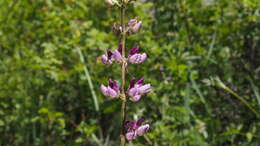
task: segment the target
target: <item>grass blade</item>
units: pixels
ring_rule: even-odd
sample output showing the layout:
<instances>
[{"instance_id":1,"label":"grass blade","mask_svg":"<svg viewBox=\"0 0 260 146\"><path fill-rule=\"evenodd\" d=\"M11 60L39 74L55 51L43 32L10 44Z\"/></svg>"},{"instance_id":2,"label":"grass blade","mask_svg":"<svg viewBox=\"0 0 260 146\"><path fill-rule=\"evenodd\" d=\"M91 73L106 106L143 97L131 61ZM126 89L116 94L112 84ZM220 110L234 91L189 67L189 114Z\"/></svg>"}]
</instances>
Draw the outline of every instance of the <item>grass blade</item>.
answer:
<instances>
[{"instance_id":1,"label":"grass blade","mask_svg":"<svg viewBox=\"0 0 260 146\"><path fill-rule=\"evenodd\" d=\"M76 48L78 53L80 57L81 62L84 64L84 72L88 82L91 92L94 103L95 109L97 111L99 111L99 106L97 98L93 85L90 74L89 73L88 69L85 64L85 60L81 50L79 49L81 48Z\"/></svg>"}]
</instances>

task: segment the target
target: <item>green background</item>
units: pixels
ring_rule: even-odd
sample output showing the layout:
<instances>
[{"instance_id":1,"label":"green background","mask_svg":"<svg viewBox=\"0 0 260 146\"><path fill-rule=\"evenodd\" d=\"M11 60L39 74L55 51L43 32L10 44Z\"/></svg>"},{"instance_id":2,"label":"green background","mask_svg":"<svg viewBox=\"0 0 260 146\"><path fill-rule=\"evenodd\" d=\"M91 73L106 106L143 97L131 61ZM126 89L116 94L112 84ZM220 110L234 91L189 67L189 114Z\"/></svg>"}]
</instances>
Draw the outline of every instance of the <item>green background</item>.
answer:
<instances>
[{"instance_id":1,"label":"green background","mask_svg":"<svg viewBox=\"0 0 260 146\"><path fill-rule=\"evenodd\" d=\"M127 48L137 45L141 45L141 52L146 52L149 57L142 65L128 65L127 83L132 76L139 78L144 76L147 83L151 83L154 91L144 96L138 103L128 103L127 119L131 120L138 117L143 117L151 126L151 130L143 137L139 137L128 145L143 146L151 145L158 146L260 146L260 123L258 114L260 113L260 0L141 0L127 8L127 20L136 16L143 21L142 31L127 38ZM115 64L109 68L100 63L100 56L105 53L106 48L116 49L119 39L113 35L111 29L111 24L119 21L119 10L115 8L110 8L105 5L103 0L0 0L0 146L7 146L110 146L119 145L120 121L120 101L108 99L101 94L98 87L102 84L107 84L107 79L111 78L120 81L120 67ZM81 63L77 48L82 52L85 62ZM94 97L91 92L95 93L98 105L94 104ZM84 74L84 67L88 69L89 75ZM93 82L93 90L90 86L88 78Z\"/></svg>"}]
</instances>

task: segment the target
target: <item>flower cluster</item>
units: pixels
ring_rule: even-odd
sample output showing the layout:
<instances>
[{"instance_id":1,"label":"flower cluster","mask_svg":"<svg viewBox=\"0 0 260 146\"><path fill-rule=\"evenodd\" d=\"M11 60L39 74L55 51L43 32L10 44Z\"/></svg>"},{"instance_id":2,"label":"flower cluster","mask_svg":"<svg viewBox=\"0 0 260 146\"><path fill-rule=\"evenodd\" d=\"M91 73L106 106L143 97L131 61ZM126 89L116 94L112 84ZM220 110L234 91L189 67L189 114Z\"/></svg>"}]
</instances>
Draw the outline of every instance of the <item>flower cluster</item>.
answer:
<instances>
[{"instance_id":1,"label":"flower cluster","mask_svg":"<svg viewBox=\"0 0 260 146\"><path fill-rule=\"evenodd\" d=\"M109 80L109 85L107 86L101 85L101 92L106 96L111 98L115 98L119 97L120 92L120 88L118 83L117 82L110 79Z\"/></svg>"},{"instance_id":2,"label":"flower cluster","mask_svg":"<svg viewBox=\"0 0 260 146\"><path fill-rule=\"evenodd\" d=\"M102 62L107 65L109 65L113 63L113 61L115 61L121 63L123 62L122 51L122 46L121 43L118 47L118 49L114 51L109 50L107 51L107 55L102 55L101 58ZM128 57L127 56L127 61L133 64L139 64L145 61L147 57L146 53L139 53L140 48L139 46L135 46L130 49Z\"/></svg>"},{"instance_id":3,"label":"flower cluster","mask_svg":"<svg viewBox=\"0 0 260 146\"><path fill-rule=\"evenodd\" d=\"M120 98L122 101L122 105L125 104L128 99L134 102L140 101L142 95L151 92L151 84L144 84L144 77L138 80L134 78L131 79L128 89L125 91L124 87L125 81L125 73L128 63L133 64L139 64L144 62L147 58L147 53L140 53L140 46L133 46L127 53L125 46L125 41L126 35L134 34L138 32L142 26L142 21L138 21L137 18L134 18L129 20L126 24L119 24L113 23L113 30L114 34L123 36L123 41L120 41L124 44L119 44L116 50L107 50L106 54L101 56L101 61L106 65L110 65L116 62L122 64L122 81L123 85L120 86L119 83L111 79L109 79L107 86L103 85L99 86L103 95L112 99L116 98ZM121 133L125 135L125 138L129 141L141 136L147 132L150 128L149 124L141 125L145 121L142 119L135 121L125 121L123 120L124 126ZM120 3L116 0L106 0L106 4L110 6L117 6L121 8L121 11L125 4L126 5L136 0L122 0ZM125 109L120 112L125 113ZM121 15L121 19L125 16ZM120 94L120 87L122 91ZM122 120L125 119L123 115ZM126 54L124 53L122 52L126 52ZM121 106L124 107L126 106Z\"/></svg>"},{"instance_id":4,"label":"flower cluster","mask_svg":"<svg viewBox=\"0 0 260 146\"><path fill-rule=\"evenodd\" d=\"M143 85L144 81L144 77L143 76L140 80L136 81L134 77L132 80L131 80L129 88L128 89L128 93L127 91L128 95L132 98L130 98L131 100L136 102L137 101L140 99L142 94L149 93L151 90L151 86L152 85L148 84Z\"/></svg>"},{"instance_id":5,"label":"flower cluster","mask_svg":"<svg viewBox=\"0 0 260 146\"><path fill-rule=\"evenodd\" d=\"M142 119L140 119L136 121L126 121L125 123L125 127L127 130L126 137L128 141L129 139L129 141L134 139L138 136L142 136L143 135L148 131L150 127L149 124L141 125L144 121L144 119L140 118Z\"/></svg>"}]
</instances>

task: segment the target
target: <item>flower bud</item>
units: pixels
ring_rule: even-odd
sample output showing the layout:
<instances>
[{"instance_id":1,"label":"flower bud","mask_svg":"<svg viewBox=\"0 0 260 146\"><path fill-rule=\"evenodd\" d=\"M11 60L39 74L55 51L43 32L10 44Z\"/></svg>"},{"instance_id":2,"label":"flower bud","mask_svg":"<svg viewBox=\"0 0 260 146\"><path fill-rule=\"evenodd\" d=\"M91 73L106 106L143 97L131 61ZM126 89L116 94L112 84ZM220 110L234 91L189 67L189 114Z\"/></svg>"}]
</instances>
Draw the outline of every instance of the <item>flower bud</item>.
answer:
<instances>
[{"instance_id":1,"label":"flower bud","mask_svg":"<svg viewBox=\"0 0 260 146\"><path fill-rule=\"evenodd\" d=\"M117 36L121 34L122 32L122 26L119 24L114 23L112 24L112 28L113 34L115 34Z\"/></svg>"},{"instance_id":2,"label":"flower bud","mask_svg":"<svg viewBox=\"0 0 260 146\"><path fill-rule=\"evenodd\" d=\"M108 64L112 64L112 61L108 59L108 57L104 55L101 56L101 62L102 60L103 64L110 65Z\"/></svg>"},{"instance_id":3,"label":"flower bud","mask_svg":"<svg viewBox=\"0 0 260 146\"><path fill-rule=\"evenodd\" d=\"M124 0L124 3L126 4L131 0Z\"/></svg>"},{"instance_id":4,"label":"flower bud","mask_svg":"<svg viewBox=\"0 0 260 146\"><path fill-rule=\"evenodd\" d=\"M105 3L109 6L113 6L114 4L112 0L106 0Z\"/></svg>"},{"instance_id":5,"label":"flower bud","mask_svg":"<svg viewBox=\"0 0 260 146\"><path fill-rule=\"evenodd\" d=\"M139 21L138 23L133 26L131 30L132 30L133 33L137 33L140 29L142 25L142 21Z\"/></svg>"},{"instance_id":6,"label":"flower bud","mask_svg":"<svg viewBox=\"0 0 260 146\"><path fill-rule=\"evenodd\" d=\"M118 4L118 1L116 0L105 0L105 3L109 6L115 6L113 5Z\"/></svg>"},{"instance_id":7,"label":"flower bud","mask_svg":"<svg viewBox=\"0 0 260 146\"><path fill-rule=\"evenodd\" d=\"M130 19L128 22L129 32L130 34L137 33L140 29L142 25L142 21L137 21L137 20L135 17L134 19Z\"/></svg>"},{"instance_id":8,"label":"flower bud","mask_svg":"<svg viewBox=\"0 0 260 146\"><path fill-rule=\"evenodd\" d=\"M137 19L135 17L134 19L130 19L128 23L128 26L132 26L136 24L137 23Z\"/></svg>"},{"instance_id":9,"label":"flower bud","mask_svg":"<svg viewBox=\"0 0 260 146\"><path fill-rule=\"evenodd\" d=\"M106 55L102 55L101 57L101 61L105 64L108 65L112 64L112 57L113 53L112 52L108 50L107 53L107 57Z\"/></svg>"}]
</instances>

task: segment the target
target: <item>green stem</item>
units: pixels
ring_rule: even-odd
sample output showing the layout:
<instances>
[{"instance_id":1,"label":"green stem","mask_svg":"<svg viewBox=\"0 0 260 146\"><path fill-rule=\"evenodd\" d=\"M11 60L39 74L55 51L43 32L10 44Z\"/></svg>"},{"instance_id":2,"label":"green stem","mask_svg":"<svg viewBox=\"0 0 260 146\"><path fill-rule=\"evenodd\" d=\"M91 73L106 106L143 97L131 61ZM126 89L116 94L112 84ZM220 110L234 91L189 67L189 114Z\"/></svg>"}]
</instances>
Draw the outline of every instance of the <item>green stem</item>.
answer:
<instances>
[{"instance_id":1,"label":"green stem","mask_svg":"<svg viewBox=\"0 0 260 146\"><path fill-rule=\"evenodd\" d=\"M125 54L125 50L126 34L125 30L126 30L124 22L125 14L125 7L122 5L120 8L120 18L122 29L122 33L121 42L120 42L122 45L122 53L123 61L121 69L121 82L122 80L121 92L122 96L121 97L122 101L121 99L121 121L122 119L121 127L120 144L120 146L125 146L126 141L125 134L125 130L124 125L126 118L126 101L127 101L125 93L125 78L126 66L125 59L126 61Z\"/></svg>"}]
</instances>

